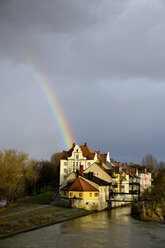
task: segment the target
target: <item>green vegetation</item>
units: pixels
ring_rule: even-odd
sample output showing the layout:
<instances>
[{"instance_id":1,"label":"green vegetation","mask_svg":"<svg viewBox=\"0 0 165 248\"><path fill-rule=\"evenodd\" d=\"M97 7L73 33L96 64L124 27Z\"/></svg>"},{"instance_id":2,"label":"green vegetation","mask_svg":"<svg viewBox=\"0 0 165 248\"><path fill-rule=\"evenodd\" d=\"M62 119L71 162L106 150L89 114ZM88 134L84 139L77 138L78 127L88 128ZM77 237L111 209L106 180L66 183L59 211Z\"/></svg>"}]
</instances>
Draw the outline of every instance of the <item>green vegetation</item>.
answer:
<instances>
[{"instance_id":1,"label":"green vegetation","mask_svg":"<svg viewBox=\"0 0 165 248\"><path fill-rule=\"evenodd\" d=\"M164 221L165 219L165 163L163 162L158 163L156 159L151 155L149 154L144 157L142 161L146 166L148 170L152 173L153 182L151 188L145 190L140 199L141 200L138 204L133 204L132 209L132 215L137 218L143 220L147 220Z\"/></svg>"},{"instance_id":2,"label":"green vegetation","mask_svg":"<svg viewBox=\"0 0 165 248\"><path fill-rule=\"evenodd\" d=\"M0 200L6 200L7 205L8 205L14 202L19 198L25 195L26 189L26 183L28 182L31 184L35 184L37 180L38 176L34 168L35 164L35 162L34 161L29 159L27 154L13 150L4 150L4 152L0 152L0 173L1 177L0 184Z\"/></svg>"},{"instance_id":3,"label":"green vegetation","mask_svg":"<svg viewBox=\"0 0 165 248\"><path fill-rule=\"evenodd\" d=\"M146 161L148 161L148 167L151 172L152 172L152 176L153 180L152 187L144 191L144 192L141 197L141 201L143 201L145 206L152 211L156 211L157 207L162 208L164 207L165 199L165 169L164 164L162 161L160 165L155 158L151 155L147 155L149 156L146 156Z\"/></svg>"},{"instance_id":4,"label":"green vegetation","mask_svg":"<svg viewBox=\"0 0 165 248\"><path fill-rule=\"evenodd\" d=\"M56 188L58 192L59 177L60 153L56 153L52 155L50 161L36 161L29 159L28 154L14 150L5 150L0 152L0 173L1 177L0 184L0 201L6 201L7 207L19 199L23 199L27 196L32 195L29 201L36 203L44 204L48 204L51 202L54 192L46 192L45 194L40 194L42 193L46 191L50 191L50 188ZM35 193L42 195L39 196L34 196Z\"/></svg>"},{"instance_id":5,"label":"green vegetation","mask_svg":"<svg viewBox=\"0 0 165 248\"><path fill-rule=\"evenodd\" d=\"M50 204L54 197L56 193L56 191L48 191L43 193L42 193L38 195L29 196L27 200L27 203L36 204Z\"/></svg>"}]
</instances>

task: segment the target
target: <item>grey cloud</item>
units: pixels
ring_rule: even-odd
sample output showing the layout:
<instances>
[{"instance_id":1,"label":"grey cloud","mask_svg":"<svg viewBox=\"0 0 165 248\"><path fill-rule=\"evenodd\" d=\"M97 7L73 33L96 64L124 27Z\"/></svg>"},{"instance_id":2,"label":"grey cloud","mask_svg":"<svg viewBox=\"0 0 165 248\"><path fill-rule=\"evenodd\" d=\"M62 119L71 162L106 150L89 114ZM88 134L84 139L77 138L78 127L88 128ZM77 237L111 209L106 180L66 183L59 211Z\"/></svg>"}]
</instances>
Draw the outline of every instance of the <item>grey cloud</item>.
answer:
<instances>
[{"instance_id":1,"label":"grey cloud","mask_svg":"<svg viewBox=\"0 0 165 248\"><path fill-rule=\"evenodd\" d=\"M46 0L8 0L4 1L0 0L0 97L1 127L0 132L1 140L0 147L12 147L29 152L33 156L37 158L46 158L54 152L64 149L57 125L53 121L50 111L38 86L36 74L40 71L44 74L47 82L56 94L67 120L70 125L75 141L80 144L86 141L92 149L99 149L103 152L110 151L111 156L119 160L129 161L134 160L139 162L144 154L149 152L161 159L165 159L163 150L165 137L164 132L164 125L165 121L164 114L165 73L164 69L165 59L165 52L164 48L165 40L165 5L163 1L145 0L118 0L114 1L106 0L85 0L81 1L75 0L60 0L56 1Z\"/></svg>"},{"instance_id":2,"label":"grey cloud","mask_svg":"<svg viewBox=\"0 0 165 248\"><path fill-rule=\"evenodd\" d=\"M136 77L143 78L148 78L160 80L165 78L164 70L165 58L164 50L165 36L165 15L164 17L165 4L161 1L123 1L101 1L69 1L26 1L16 0L14 1L7 1L2 5L0 14L3 33L1 45L2 47L2 54L6 53L10 57L14 56L23 59L21 53L24 53L17 40L32 54L34 55L41 65L41 67L46 73L50 73L71 79L77 81L81 79L87 80L88 79L92 80L117 77L126 78L132 78ZM15 34L16 40L13 37Z\"/></svg>"},{"instance_id":3,"label":"grey cloud","mask_svg":"<svg viewBox=\"0 0 165 248\"><path fill-rule=\"evenodd\" d=\"M70 1L62 0L58 0L54 1L50 0L45 1L43 0L14 0L10 1L6 0L1 2L1 8L0 12L1 18L1 23L12 28L16 31L20 31L25 32L33 30L35 32L39 32L43 31L48 32L64 33L73 32L82 29L87 26L91 24L95 21L95 17L90 13L88 9L91 5L89 1L82 1L68 0Z\"/></svg>"}]
</instances>

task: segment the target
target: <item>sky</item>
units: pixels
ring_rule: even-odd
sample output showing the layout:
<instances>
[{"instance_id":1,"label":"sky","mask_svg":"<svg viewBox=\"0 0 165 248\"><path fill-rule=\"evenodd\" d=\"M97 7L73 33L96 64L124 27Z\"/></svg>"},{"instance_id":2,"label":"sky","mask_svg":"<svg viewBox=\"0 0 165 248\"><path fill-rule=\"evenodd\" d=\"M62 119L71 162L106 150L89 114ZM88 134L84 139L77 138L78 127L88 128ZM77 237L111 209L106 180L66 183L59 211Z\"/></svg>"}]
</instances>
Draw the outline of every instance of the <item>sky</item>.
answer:
<instances>
[{"instance_id":1,"label":"sky","mask_svg":"<svg viewBox=\"0 0 165 248\"><path fill-rule=\"evenodd\" d=\"M143 156L148 153L152 154L160 161L165 161L165 44L165 0L159 0L41 0L0 0L0 149L16 149L27 153L34 159L49 159L53 153L66 150L65 145L62 141L59 129L51 114L50 109L38 83L38 79L33 65L34 61L37 69L46 77L46 82L60 106L72 134L73 140L77 145L86 142L90 148L105 153L109 151L111 158L123 162L141 162Z\"/></svg>"}]
</instances>

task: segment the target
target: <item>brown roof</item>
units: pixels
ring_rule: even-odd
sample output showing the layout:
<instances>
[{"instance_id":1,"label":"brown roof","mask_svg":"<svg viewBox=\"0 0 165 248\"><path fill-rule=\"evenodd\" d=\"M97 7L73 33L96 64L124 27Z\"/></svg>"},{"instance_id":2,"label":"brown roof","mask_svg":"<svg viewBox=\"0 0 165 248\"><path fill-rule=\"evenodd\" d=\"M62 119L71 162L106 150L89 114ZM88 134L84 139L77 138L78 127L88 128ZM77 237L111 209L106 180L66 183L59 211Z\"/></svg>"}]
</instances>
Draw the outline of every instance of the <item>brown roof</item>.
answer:
<instances>
[{"instance_id":1,"label":"brown roof","mask_svg":"<svg viewBox=\"0 0 165 248\"><path fill-rule=\"evenodd\" d=\"M72 185L68 187L68 186L65 187L60 190L64 191L98 191L97 189L88 183L84 180L82 178L78 177Z\"/></svg>"},{"instance_id":2,"label":"brown roof","mask_svg":"<svg viewBox=\"0 0 165 248\"><path fill-rule=\"evenodd\" d=\"M100 154L100 153L96 151L92 151L86 144L84 145L80 145L80 147L84 157L85 157L89 160L93 160L95 155L96 152L98 156L98 158L99 158L104 161L106 161L106 154ZM63 153L61 153L61 159L68 159L66 158L71 157L73 151L75 146L74 146L68 151L63 151Z\"/></svg>"},{"instance_id":3,"label":"brown roof","mask_svg":"<svg viewBox=\"0 0 165 248\"><path fill-rule=\"evenodd\" d=\"M96 151L92 151L89 147L88 149L88 146L82 145L80 145L81 150L83 154L83 156L90 160L93 160L95 155Z\"/></svg>"},{"instance_id":4,"label":"brown roof","mask_svg":"<svg viewBox=\"0 0 165 248\"><path fill-rule=\"evenodd\" d=\"M60 158L63 159L68 159L66 158L71 157L74 147L73 147L68 151L63 151L63 154L62 152Z\"/></svg>"},{"instance_id":5,"label":"brown roof","mask_svg":"<svg viewBox=\"0 0 165 248\"><path fill-rule=\"evenodd\" d=\"M147 167L145 165L139 164L132 164L134 163L130 164L130 167L141 169L145 169Z\"/></svg>"},{"instance_id":6,"label":"brown roof","mask_svg":"<svg viewBox=\"0 0 165 248\"><path fill-rule=\"evenodd\" d=\"M97 153L98 157L99 158L103 161L106 162L106 158L107 154L103 154Z\"/></svg>"}]
</instances>

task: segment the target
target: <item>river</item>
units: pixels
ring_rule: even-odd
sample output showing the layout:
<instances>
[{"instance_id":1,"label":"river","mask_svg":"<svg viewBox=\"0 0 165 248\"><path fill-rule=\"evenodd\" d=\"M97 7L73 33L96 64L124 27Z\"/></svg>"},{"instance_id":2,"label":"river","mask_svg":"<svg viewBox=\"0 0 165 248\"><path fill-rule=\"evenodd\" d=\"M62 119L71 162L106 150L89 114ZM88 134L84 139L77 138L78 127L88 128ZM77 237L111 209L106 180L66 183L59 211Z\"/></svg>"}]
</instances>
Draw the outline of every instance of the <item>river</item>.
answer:
<instances>
[{"instance_id":1,"label":"river","mask_svg":"<svg viewBox=\"0 0 165 248\"><path fill-rule=\"evenodd\" d=\"M144 248L165 248L165 225L157 223L142 222L134 219L130 216L130 207L123 208L119 208L107 211L96 213L90 215L65 222L43 228L33 231L25 233L20 234L0 241L0 248L71 248L100 248L104 247L109 248L137 248L135 247Z\"/></svg>"}]
</instances>

